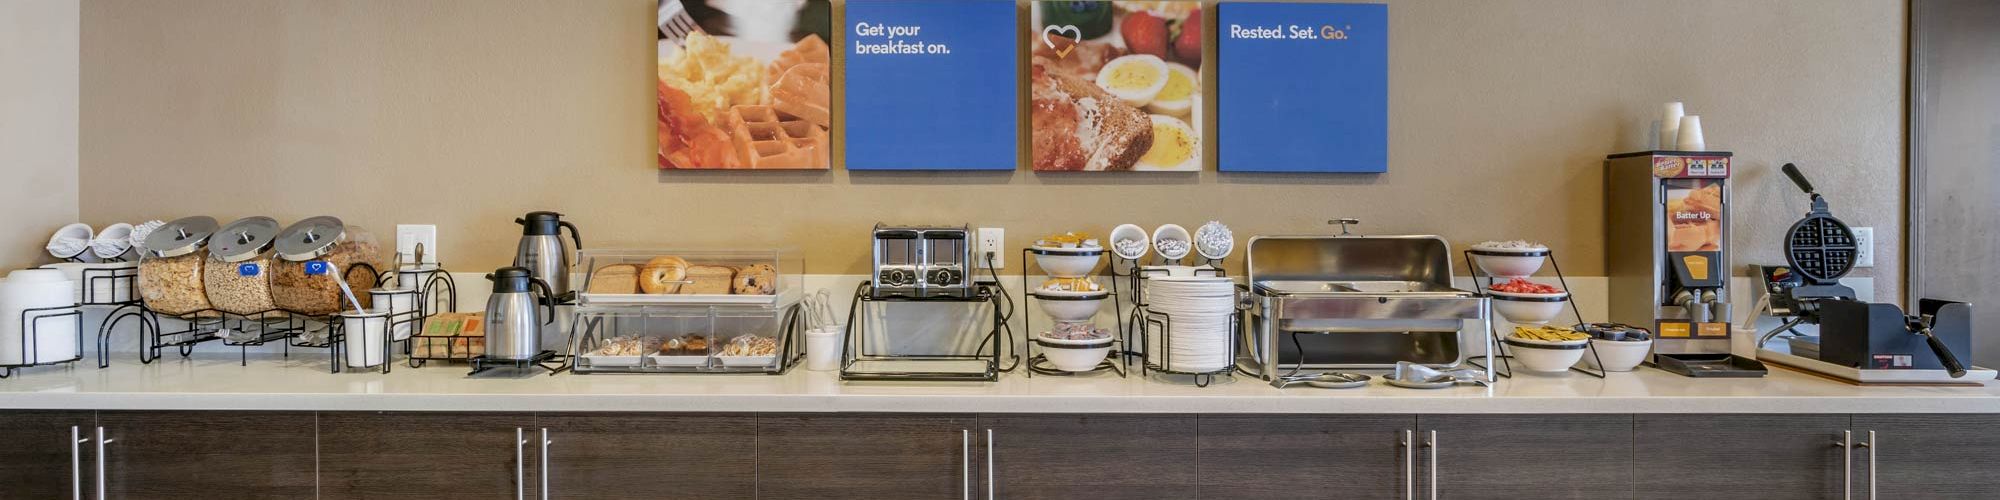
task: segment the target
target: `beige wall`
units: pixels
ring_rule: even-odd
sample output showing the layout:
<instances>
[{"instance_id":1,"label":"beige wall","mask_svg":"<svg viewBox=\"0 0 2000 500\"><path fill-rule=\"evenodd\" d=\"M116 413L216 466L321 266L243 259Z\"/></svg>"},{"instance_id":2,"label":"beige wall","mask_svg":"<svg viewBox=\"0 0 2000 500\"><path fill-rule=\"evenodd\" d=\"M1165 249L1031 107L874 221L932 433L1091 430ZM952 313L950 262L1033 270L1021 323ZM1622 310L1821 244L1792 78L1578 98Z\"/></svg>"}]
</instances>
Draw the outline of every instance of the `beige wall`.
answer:
<instances>
[{"instance_id":1,"label":"beige wall","mask_svg":"<svg viewBox=\"0 0 2000 500\"><path fill-rule=\"evenodd\" d=\"M78 220L78 60L80 11L76 0L9 0L0 3L0 178L0 212L9 220L10 229L0 233L0 272L36 264L48 259L43 248L55 229Z\"/></svg>"},{"instance_id":2,"label":"beige wall","mask_svg":"<svg viewBox=\"0 0 2000 500\"><path fill-rule=\"evenodd\" d=\"M1361 217L1369 233L1440 233L1460 245L1487 239L1524 238L1549 242L1577 275L1602 274L1601 157L1643 147L1661 101L1683 100L1702 117L1711 146L1736 151L1739 263L1781 261L1777 235L1806 210L1805 200L1774 172L1788 160L1819 170L1820 185L1851 224L1877 228L1882 297L1897 297L1903 152L1904 3L1891 0L1658 1L1628 0L1391 0L1391 165L1384 175L1102 175L1002 173L659 173L653 168L653 0L586 1L472 0L155 1L87 0L84 5L83 216L94 223L203 213L225 218L263 213L287 220L330 213L379 230L397 223L440 223L446 263L459 270L491 269L509 258L517 232L510 219L532 209L570 213L591 246L795 245L806 249L812 272L861 272L867 268L866 231L876 221L966 222L1006 227L1012 248L1044 233L1077 228L1102 234L1117 223L1192 225L1219 218L1241 235L1322 231L1329 216Z\"/></svg>"}]
</instances>

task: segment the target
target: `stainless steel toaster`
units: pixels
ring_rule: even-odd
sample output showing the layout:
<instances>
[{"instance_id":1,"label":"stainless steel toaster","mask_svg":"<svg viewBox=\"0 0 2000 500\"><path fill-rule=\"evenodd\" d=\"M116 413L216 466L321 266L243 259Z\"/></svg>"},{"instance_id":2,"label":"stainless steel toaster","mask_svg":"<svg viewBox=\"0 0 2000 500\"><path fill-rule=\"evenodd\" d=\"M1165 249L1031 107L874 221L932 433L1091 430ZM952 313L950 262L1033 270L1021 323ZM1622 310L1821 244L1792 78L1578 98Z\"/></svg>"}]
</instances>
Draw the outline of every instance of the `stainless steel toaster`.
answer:
<instances>
[{"instance_id":1,"label":"stainless steel toaster","mask_svg":"<svg viewBox=\"0 0 2000 500\"><path fill-rule=\"evenodd\" d=\"M967 225L936 226L891 225L878 223L873 229L873 263L872 292L875 297L940 298L970 298L976 296L976 288L970 275L974 268L971 234Z\"/></svg>"}]
</instances>

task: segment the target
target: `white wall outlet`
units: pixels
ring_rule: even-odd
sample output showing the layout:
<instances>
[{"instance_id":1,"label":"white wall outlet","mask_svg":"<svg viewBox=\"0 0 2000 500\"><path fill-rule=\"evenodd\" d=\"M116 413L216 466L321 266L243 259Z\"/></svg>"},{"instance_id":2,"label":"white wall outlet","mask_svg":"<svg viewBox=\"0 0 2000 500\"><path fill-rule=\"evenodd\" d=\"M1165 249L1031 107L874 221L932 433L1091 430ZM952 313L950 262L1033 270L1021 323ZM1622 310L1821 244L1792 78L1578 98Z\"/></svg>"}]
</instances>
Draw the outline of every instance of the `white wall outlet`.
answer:
<instances>
[{"instance_id":1,"label":"white wall outlet","mask_svg":"<svg viewBox=\"0 0 2000 500\"><path fill-rule=\"evenodd\" d=\"M442 261L439 257L440 253L437 241L437 227L433 225L406 225L398 224L396 228L396 249L399 254L414 256L416 246L421 243L424 249L424 261L433 263Z\"/></svg>"},{"instance_id":2,"label":"white wall outlet","mask_svg":"<svg viewBox=\"0 0 2000 500\"><path fill-rule=\"evenodd\" d=\"M1857 248L1854 264L1856 268L1870 268L1874 266L1875 248L1872 227L1853 227L1852 230Z\"/></svg>"},{"instance_id":3,"label":"white wall outlet","mask_svg":"<svg viewBox=\"0 0 2000 500\"><path fill-rule=\"evenodd\" d=\"M997 269L1005 267L1005 253L1002 249L1004 245L1004 228L987 228L983 227L977 229L977 244L974 250L974 257L978 268L989 268ZM990 253L991 257L990 266L987 257Z\"/></svg>"}]
</instances>

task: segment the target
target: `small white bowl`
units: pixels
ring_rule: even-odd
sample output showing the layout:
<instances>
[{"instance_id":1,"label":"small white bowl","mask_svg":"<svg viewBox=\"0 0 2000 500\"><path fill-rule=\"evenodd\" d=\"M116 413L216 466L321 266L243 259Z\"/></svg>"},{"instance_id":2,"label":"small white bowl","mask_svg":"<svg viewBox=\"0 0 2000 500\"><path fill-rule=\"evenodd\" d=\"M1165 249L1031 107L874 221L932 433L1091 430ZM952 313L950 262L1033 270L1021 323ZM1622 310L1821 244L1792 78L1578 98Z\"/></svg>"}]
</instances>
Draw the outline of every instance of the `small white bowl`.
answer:
<instances>
[{"instance_id":1,"label":"small white bowl","mask_svg":"<svg viewBox=\"0 0 2000 500\"><path fill-rule=\"evenodd\" d=\"M1042 346L1041 352L1046 359L1059 370L1071 372L1087 372L1095 370L1098 366L1109 354L1114 338L1109 337L1101 339L1077 340L1055 339L1038 335L1036 339Z\"/></svg>"},{"instance_id":2,"label":"small white bowl","mask_svg":"<svg viewBox=\"0 0 2000 500\"><path fill-rule=\"evenodd\" d=\"M1060 292L1038 291L1032 293L1037 297L1036 301L1043 312L1055 321L1062 322L1080 322L1089 320L1099 312L1102 304L1109 294L1105 291L1091 292ZM1059 293L1075 293L1080 295L1055 295Z\"/></svg>"},{"instance_id":3,"label":"small white bowl","mask_svg":"<svg viewBox=\"0 0 2000 500\"><path fill-rule=\"evenodd\" d=\"M1037 289L1032 291L1031 294L1046 297L1102 297L1110 295L1108 290L1082 291L1047 290L1048 289Z\"/></svg>"},{"instance_id":4,"label":"small white bowl","mask_svg":"<svg viewBox=\"0 0 2000 500\"><path fill-rule=\"evenodd\" d=\"M1517 249L1496 249L1475 247L1471 255L1475 264L1488 275L1506 278L1525 277L1534 275L1545 262L1547 258L1546 248L1536 251ZM1493 255L1495 254L1519 254L1517 255Z\"/></svg>"},{"instance_id":5,"label":"small white bowl","mask_svg":"<svg viewBox=\"0 0 2000 500\"><path fill-rule=\"evenodd\" d=\"M1568 302L1569 294L1565 292L1549 294L1537 294L1502 292L1488 289L1487 292L1491 297L1494 310L1507 321L1518 324L1539 325L1548 323L1561 314L1564 304Z\"/></svg>"},{"instance_id":6,"label":"small white bowl","mask_svg":"<svg viewBox=\"0 0 2000 500\"><path fill-rule=\"evenodd\" d=\"M1507 349L1514 359L1520 362L1522 368L1528 371L1551 373L1567 371L1583 358L1587 347L1587 340L1552 342L1519 338L1510 335L1502 341L1507 343Z\"/></svg>"},{"instance_id":7,"label":"small white bowl","mask_svg":"<svg viewBox=\"0 0 2000 500\"><path fill-rule=\"evenodd\" d=\"M1226 245L1219 249L1213 255L1207 248L1199 248L1199 241L1212 230L1211 227L1205 224L1197 229L1197 233L1195 238L1198 254L1207 259L1214 260L1220 260L1226 258L1233 252L1234 240L1230 239ZM1222 230L1227 230L1225 225Z\"/></svg>"},{"instance_id":8,"label":"small white bowl","mask_svg":"<svg viewBox=\"0 0 2000 500\"><path fill-rule=\"evenodd\" d=\"M1653 344L1652 339L1640 341L1615 341L1600 339L1590 339L1587 351L1595 352L1595 356L1587 355L1583 356L1584 362L1591 367L1613 372L1624 372L1631 371L1641 364L1649 353ZM1603 363L1601 369L1599 365L1600 358Z\"/></svg>"},{"instance_id":9,"label":"small white bowl","mask_svg":"<svg viewBox=\"0 0 2000 500\"><path fill-rule=\"evenodd\" d=\"M1162 258L1171 261L1177 261L1183 258L1193 251L1194 242L1190 233L1184 228L1176 224L1166 224L1155 229L1151 237L1154 251L1158 252ZM1187 244L1177 253L1170 253L1160 247L1161 241L1176 240Z\"/></svg>"},{"instance_id":10,"label":"small white bowl","mask_svg":"<svg viewBox=\"0 0 2000 500\"><path fill-rule=\"evenodd\" d=\"M1057 278L1074 278L1087 276L1095 269L1105 250L1101 248L1063 248L1031 247L1029 254L1033 255L1037 266L1041 268L1046 275Z\"/></svg>"},{"instance_id":11,"label":"small white bowl","mask_svg":"<svg viewBox=\"0 0 2000 500\"><path fill-rule=\"evenodd\" d=\"M1133 224L1121 224L1112 230L1106 243L1118 257L1129 260L1137 260L1145 257L1151 248L1150 235L1142 228ZM1138 240L1141 244L1136 253L1130 254L1117 252L1116 242L1122 240Z\"/></svg>"}]
</instances>

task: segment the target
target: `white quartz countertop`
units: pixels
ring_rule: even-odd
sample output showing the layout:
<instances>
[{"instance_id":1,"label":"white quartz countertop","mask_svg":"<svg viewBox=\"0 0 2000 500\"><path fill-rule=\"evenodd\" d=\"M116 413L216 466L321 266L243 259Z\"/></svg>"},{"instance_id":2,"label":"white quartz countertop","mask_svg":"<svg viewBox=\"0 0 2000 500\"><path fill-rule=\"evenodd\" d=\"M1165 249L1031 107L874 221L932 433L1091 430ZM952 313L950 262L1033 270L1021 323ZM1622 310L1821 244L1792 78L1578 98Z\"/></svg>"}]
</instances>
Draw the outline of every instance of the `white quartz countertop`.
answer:
<instances>
[{"instance_id":1,"label":"white quartz countertop","mask_svg":"<svg viewBox=\"0 0 2000 500\"><path fill-rule=\"evenodd\" d=\"M1297 387L1280 390L1250 377L1220 378L1209 387L1195 387L1186 379L1095 374L1076 377L1028 376L1018 371L992 383L840 382L834 373L796 370L786 375L546 375L468 378L463 365L396 366L390 375L377 371L330 373L323 355L254 358L241 367L236 356L202 355L182 360L171 356L146 366L124 358L101 370L86 362L67 367L34 368L0 380L0 409L415 411L867 412L1212 413L2000 413L2000 385L1990 381L1983 387L1856 387L1778 368L1759 379L1693 379L1650 369L1598 379L1579 373L1552 375L1521 374L1488 388L1468 387L1414 391L1375 383L1361 389L1337 390Z\"/></svg>"}]
</instances>

